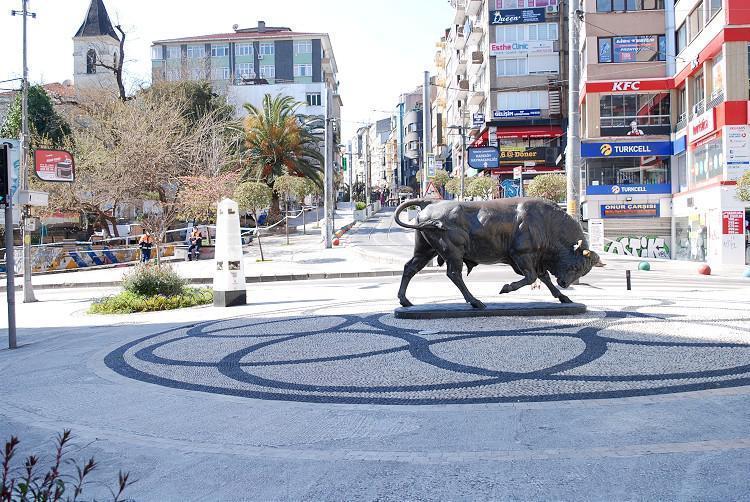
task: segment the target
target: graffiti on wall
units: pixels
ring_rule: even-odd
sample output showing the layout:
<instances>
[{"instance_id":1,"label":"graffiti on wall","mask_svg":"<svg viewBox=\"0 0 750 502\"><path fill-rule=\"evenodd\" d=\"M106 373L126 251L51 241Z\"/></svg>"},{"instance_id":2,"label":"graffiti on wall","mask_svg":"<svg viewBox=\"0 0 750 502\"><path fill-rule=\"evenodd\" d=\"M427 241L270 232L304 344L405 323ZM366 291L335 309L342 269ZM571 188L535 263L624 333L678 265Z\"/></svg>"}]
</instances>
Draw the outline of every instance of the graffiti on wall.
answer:
<instances>
[{"instance_id":1,"label":"graffiti on wall","mask_svg":"<svg viewBox=\"0 0 750 502\"><path fill-rule=\"evenodd\" d=\"M503 197L505 198L518 197L520 193L519 181L511 179L506 179L501 182L500 186L503 192Z\"/></svg>"},{"instance_id":2,"label":"graffiti on wall","mask_svg":"<svg viewBox=\"0 0 750 502\"><path fill-rule=\"evenodd\" d=\"M74 249L69 249L58 247L40 247L34 246L32 250L31 259L33 273L41 273L53 271L67 270L138 261L140 257L139 248L130 248L110 249L106 248L95 249L91 246L80 246ZM23 274L23 249L18 247L15 251L15 274ZM165 257L174 256L174 246L168 245L161 248L160 254Z\"/></svg>"},{"instance_id":3,"label":"graffiti on wall","mask_svg":"<svg viewBox=\"0 0 750 502\"><path fill-rule=\"evenodd\" d=\"M610 253L631 256L646 258L670 258L670 250L665 238L654 236L629 236L627 237L619 237L605 244L605 251Z\"/></svg>"}]
</instances>

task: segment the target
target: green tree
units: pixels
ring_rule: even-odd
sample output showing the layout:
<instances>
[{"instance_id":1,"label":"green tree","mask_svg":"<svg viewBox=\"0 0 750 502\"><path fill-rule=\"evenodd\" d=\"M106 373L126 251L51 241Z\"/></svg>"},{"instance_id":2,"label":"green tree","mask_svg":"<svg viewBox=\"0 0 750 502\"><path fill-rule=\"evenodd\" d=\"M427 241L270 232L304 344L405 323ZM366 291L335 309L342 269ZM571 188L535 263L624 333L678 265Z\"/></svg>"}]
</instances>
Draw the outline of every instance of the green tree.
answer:
<instances>
[{"instance_id":1,"label":"green tree","mask_svg":"<svg viewBox=\"0 0 750 502\"><path fill-rule=\"evenodd\" d=\"M494 191L497 185L496 181L490 177L480 176L471 179L467 189L466 190L467 194L473 197L478 197L484 200L488 200L493 198Z\"/></svg>"},{"instance_id":2,"label":"green tree","mask_svg":"<svg viewBox=\"0 0 750 502\"><path fill-rule=\"evenodd\" d=\"M270 205L272 197L272 190L265 183L259 182L245 182L238 185L234 193L234 199L242 210L250 212L253 216L256 227L256 233L261 257L261 261L265 261L262 248L260 226L259 228L257 213Z\"/></svg>"},{"instance_id":3,"label":"green tree","mask_svg":"<svg viewBox=\"0 0 750 502\"><path fill-rule=\"evenodd\" d=\"M446 192L450 193L454 196L458 196L460 191L460 177L452 177L446 182L444 187ZM467 187L465 186L465 192Z\"/></svg>"},{"instance_id":4,"label":"green tree","mask_svg":"<svg viewBox=\"0 0 750 502\"><path fill-rule=\"evenodd\" d=\"M52 101L43 87L39 85L29 86L28 99L29 127L30 137L30 148L35 149L45 145L57 148L62 147L71 134L71 129L66 120L55 111ZM0 137L16 138L20 137L22 121L22 96L19 91L10 107L5 121L0 131Z\"/></svg>"},{"instance_id":5,"label":"green tree","mask_svg":"<svg viewBox=\"0 0 750 502\"><path fill-rule=\"evenodd\" d=\"M287 174L275 178L273 185L273 192L278 196L283 196L284 200L285 224L285 229L287 244L289 244L288 225L289 216L288 215L288 200L290 195L298 193L304 189L303 186L304 182L302 178L298 176L293 176Z\"/></svg>"},{"instance_id":6,"label":"green tree","mask_svg":"<svg viewBox=\"0 0 750 502\"><path fill-rule=\"evenodd\" d=\"M431 179L435 187L439 189L445 186L449 180L450 176L448 172L442 169L436 169L434 175Z\"/></svg>"},{"instance_id":7,"label":"green tree","mask_svg":"<svg viewBox=\"0 0 750 502\"><path fill-rule=\"evenodd\" d=\"M536 197L546 199L557 203L562 202L566 199L567 183L565 175L559 174L544 174L536 177L530 182L525 194L530 197Z\"/></svg>"},{"instance_id":8,"label":"green tree","mask_svg":"<svg viewBox=\"0 0 750 502\"><path fill-rule=\"evenodd\" d=\"M232 106L227 103L225 96L215 93L210 82L206 81L183 80L174 82L162 81L154 84L143 92L156 99L166 99L172 102L180 104L183 115L192 126L208 114L215 114L217 119L228 123L233 120L234 110Z\"/></svg>"},{"instance_id":9,"label":"green tree","mask_svg":"<svg viewBox=\"0 0 750 502\"><path fill-rule=\"evenodd\" d=\"M243 178L249 180L264 181L268 186L275 187L275 179L287 175L301 176L312 180L322 188L323 182L323 158L319 146L323 139L324 122L321 118L298 115L297 111L301 104L288 96L273 96L266 93L261 109L249 104L244 104L248 114L244 121L245 162ZM279 221L279 191L275 190L269 214L272 221Z\"/></svg>"}]
</instances>

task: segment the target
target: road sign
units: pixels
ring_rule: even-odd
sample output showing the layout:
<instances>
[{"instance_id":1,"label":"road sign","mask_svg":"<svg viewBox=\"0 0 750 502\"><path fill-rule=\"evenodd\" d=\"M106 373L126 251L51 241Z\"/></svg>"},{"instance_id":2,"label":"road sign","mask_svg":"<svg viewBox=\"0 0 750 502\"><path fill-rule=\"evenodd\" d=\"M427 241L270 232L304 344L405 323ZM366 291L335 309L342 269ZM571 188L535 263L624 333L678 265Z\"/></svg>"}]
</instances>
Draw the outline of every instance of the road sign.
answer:
<instances>
[{"instance_id":1,"label":"road sign","mask_svg":"<svg viewBox=\"0 0 750 502\"><path fill-rule=\"evenodd\" d=\"M440 193L437 189L432 181L430 181L427 186L424 196L425 199L434 200L442 200L442 197Z\"/></svg>"},{"instance_id":2,"label":"road sign","mask_svg":"<svg viewBox=\"0 0 750 502\"><path fill-rule=\"evenodd\" d=\"M499 150L495 147L468 147L468 163L471 168L482 170L485 169L497 168L499 165Z\"/></svg>"},{"instance_id":3,"label":"road sign","mask_svg":"<svg viewBox=\"0 0 750 502\"><path fill-rule=\"evenodd\" d=\"M75 166L73 156L69 152L62 150L49 150L39 149L34 151L34 164L36 174L40 180L48 182L73 182L75 175Z\"/></svg>"},{"instance_id":4,"label":"road sign","mask_svg":"<svg viewBox=\"0 0 750 502\"><path fill-rule=\"evenodd\" d=\"M522 166L518 166L513 168L513 173L514 179L521 179L523 174L523 168Z\"/></svg>"}]
</instances>

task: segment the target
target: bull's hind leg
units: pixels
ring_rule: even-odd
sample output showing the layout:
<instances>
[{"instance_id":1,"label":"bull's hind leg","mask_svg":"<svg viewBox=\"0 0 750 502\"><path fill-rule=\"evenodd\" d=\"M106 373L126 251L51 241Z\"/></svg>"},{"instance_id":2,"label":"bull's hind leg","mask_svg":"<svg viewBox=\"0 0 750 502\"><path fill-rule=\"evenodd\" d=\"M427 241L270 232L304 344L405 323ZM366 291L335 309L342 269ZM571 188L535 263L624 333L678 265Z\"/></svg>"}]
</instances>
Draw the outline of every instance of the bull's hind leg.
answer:
<instances>
[{"instance_id":1,"label":"bull's hind leg","mask_svg":"<svg viewBox=\"0 0 750 502\"><path fill-rule=\"evenodd\" d=\"M413 258L408 261L405 266L398 294L400 304L404 307L414 306L407 298L405 294L411 279L429 263L437 254L421 234L418 230L415 235L415 252Z\"/></svg>"},{"instance_id":2,"label":"bull's hind leg","mask_svg":"<svg viewBox=\"0 0 750 502\"><path fill-rule=\"evenodd\" d=\"M462 277L462 272L463 264L461 259L449 259L447 262L447 276L459 289L467 302L471 304L474 308L481 309L486 308L485 304L473 296L465 284Z\"/></svg>"},{"instance_id":3,"label":"bull's hind leg","mask_svg":"<svg viewBox=\"0 0 750 502\"><path fill-rule=\"evenodd\" d=\"M548 272L545 271L539 278L548 288L554 297L558 299L562 303L573 303L571 299L564 294L554 285Z\"/></svg>"}]
</instances>

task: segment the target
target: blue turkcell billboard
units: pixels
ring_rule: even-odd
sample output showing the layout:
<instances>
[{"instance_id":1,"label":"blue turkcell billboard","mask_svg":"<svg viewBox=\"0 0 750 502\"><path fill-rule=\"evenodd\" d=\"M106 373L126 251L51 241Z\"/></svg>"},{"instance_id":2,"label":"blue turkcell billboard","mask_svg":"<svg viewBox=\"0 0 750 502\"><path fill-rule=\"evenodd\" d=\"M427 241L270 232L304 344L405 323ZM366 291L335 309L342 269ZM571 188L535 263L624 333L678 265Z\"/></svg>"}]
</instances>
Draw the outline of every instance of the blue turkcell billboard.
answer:
<instances>
[{"instance_id":1,"label":"blue turkcell billboard","mask_svg":"<svg viewBox=\"0 0 750 502\"><path fill-rule=\"evenodd\" d=\"M641 142L603 142L581 143L581 156L585 158L628 157L661 156L671 156L673 151L673 145L671 141L643 141Z\"/></svg>"},{"instance_id":2,"label":"blue turkcell billboard","mask_svg":"<svg viewBox=\"0 0 750 502\"><path fill-rule=\"evenodd\" d=\"M638 184L606 185L591 185L586 187L586 191L587 195L612 195L667 194L671 194L671 184L667 183L661 184L646 184L642 185Z\"/></svg>"}]
</instances>

